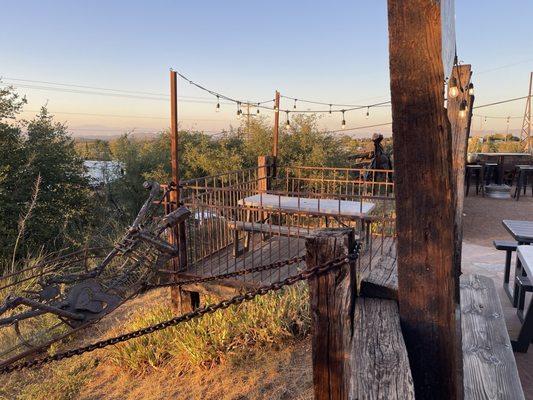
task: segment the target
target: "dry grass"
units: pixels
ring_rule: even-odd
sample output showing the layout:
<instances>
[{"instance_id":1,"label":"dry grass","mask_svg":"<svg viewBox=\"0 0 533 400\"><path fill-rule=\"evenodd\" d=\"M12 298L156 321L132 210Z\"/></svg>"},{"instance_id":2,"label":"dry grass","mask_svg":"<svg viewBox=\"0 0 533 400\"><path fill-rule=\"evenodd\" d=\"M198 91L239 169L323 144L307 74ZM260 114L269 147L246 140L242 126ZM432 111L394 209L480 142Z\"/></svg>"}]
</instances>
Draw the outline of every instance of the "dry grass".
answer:
<instances>
[{"instance_id":1,"label":"dry grass","mask_svg":"<svg viewBox=\"0 0 533 400\"><path fill-rule=\"evenodd\" d=\"M173 398L196 399L212 398L229 399L280 399L307 398L300 395L310 388L310 361L302 364L302 359L308 357L308 344L299 340L306 336L310 328L307 286L301 284L204 317L114 347L47 366L41 370L14 374L6 378L0 378L0 399L40 400L89 399L162 399ZM132 302L143 307L132 312L125 309L117 316L98 325L101 337L108 337L167 319L172 316L167 306L168 298L162 292L149 294ZM295 374L295 380L287 379L287 374ZM296 348L305 346L302 354ZM77 339L86 342L87 338Z\"/></svg>"}]
</instances>

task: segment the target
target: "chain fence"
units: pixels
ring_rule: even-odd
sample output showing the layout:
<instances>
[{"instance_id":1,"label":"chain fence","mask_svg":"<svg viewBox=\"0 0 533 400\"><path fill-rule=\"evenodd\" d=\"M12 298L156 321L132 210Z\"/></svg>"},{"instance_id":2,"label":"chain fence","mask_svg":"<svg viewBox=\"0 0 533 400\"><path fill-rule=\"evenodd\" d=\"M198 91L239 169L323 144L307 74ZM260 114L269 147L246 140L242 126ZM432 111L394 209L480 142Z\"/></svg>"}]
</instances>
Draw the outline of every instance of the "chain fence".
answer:
<instances>
[{"instance_id":1,"label":"chain fence","mask_svg":"<svg viewBox=\"0 0 533 400\"><path fill-rule=\"evenodd\" d=\"M258 296L262 296L272 291L276 291L301 281L307 280L335 269L349 262L357 260L360 250L360 246L358 242L353 252L348 255L341 256L323 264L305 270L278 282L271 283L235 296L230 299L214 304L205 305L192 311L165 321L154 324L141 329L107 339L102 340L88 345L36 359L11 364L0 367L0 375L31 368L36 368L54 362L80 355L137 338L184 323L203 316L253 299ZM302 261L304 257L295 257L287 260L250 269L254 270L262 268L271 269L280 267ZM174 283L180 285L195 283L201 281L223 279L229 275L234 276L233 273L205 278L195 279ZM238 275L247 272L237 271Z\"/></svg>"}]
</instances>

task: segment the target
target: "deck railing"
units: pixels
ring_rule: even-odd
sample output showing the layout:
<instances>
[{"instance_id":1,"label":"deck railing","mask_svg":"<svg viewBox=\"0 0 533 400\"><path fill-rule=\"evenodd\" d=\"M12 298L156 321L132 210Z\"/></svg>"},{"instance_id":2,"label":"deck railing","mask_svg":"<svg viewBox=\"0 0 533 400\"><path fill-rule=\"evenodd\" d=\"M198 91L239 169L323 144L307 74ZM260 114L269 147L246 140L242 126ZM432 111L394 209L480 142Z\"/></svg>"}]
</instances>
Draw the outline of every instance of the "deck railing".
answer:
<instances>
[{"instance_id":1,"label":"deck railing","mask_svg":"<svg viewBox=\"0 0 533 400\"><path fill-rule=\"evenodd\" d=\"M373 258L384 251L394 239L394 186L392 170L379 170L344 168L285 166L279 167L275 170L267 165L256 167L181 182L181 202L191 210L191 216L186 226L188 273L203 276L231 272L301 255L305 252L304 237L315 229L327 227L353 227L365 247L367 256L366 263L371 263ZM243 277L243 281L264 281L266 273ZM282 279L284 272L282 268L275 271Z\"/></svg>"}]
</instances>

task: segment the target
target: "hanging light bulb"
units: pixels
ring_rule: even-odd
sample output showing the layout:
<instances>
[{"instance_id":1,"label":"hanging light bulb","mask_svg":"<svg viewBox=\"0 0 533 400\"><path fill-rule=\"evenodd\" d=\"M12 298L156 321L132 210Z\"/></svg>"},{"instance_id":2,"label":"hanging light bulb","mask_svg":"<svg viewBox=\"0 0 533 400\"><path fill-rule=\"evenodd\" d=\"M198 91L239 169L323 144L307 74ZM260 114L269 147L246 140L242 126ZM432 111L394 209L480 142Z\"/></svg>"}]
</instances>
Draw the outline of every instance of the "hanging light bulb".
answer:
<instances>
[{"instance_id":1,"label":"hanging light bulb","mask_svg":"<svg viewBox=\"0 0 533 400\"><path fill-rule=\"evenodd\" d=\"M448 94L450 98L454 98L458 96L459 92L459 90L457 84L457 79L454 77L452 77L449 82L448 87Z\"/></svg>"},{"instance_id":2,"label":"hanging light bulb","mask_svg":"<svg viewBox=\"0 0 533 400\"><path fill-rule=\"evenodd\" d=\"M294 99L294 102L293 109L296 109L296 105L297 99Z\"/></svg>"},{"instance_id":3,"label":"hanging light bulb","mask_svg":"<svg viewBox=\"0 0 533 400\"><path fill-rule=\"evenodd\" d=\"M216 112L219 112L220 110L220 106L219 97L218 95L216 96L217 98Z\"/></svg>"},{"instance_id":4,"label":"hanging light bulb","mask_svg":"<svg viewBox=\"0 0 533 400\"><path fill-rule=\"evenodd\" d=\"M487 118L485 115L484 120L484 122L487 122Z\"/></svg>"},{"instance_id":5,"label":"hanging light bulb","mask_svg":"<svg viewBox=\"0 0 533 400\"><path fill-rule=\"evenodd\" d=\"M369 107L367 107L366 118L367 120L369 117Z\"/></svg>"},{"instance_id":6,"label":"hanging light bulb","mask_svg":"<svg viewBox=\"0 0 533 400\"><path fill-rule=\"evenodd\" d=\"M468 87L468 94L472 96L473 94L474 96L474 87L473 83L470 83Z\"/></svg>"},{"instance_id":7,"label":"hanging light bulb","mask_svg":"<svg viewBox=\"0 0 533 400\"><path fill-rule=\"evenodd\" d=\"M240 109L241 103L239 102L237 102L237 114L239 117L242 113L241 107Z\"/></svg>"},{"instance_id":8,"label":"hanging light bulb","mask_svg":"<svg viewBox=\"0 0 533 400\"><path fill-rule=\"evenodd\" d=\"M344 113L345 115L345 110L342 110L342 119L341 128L344 129L345 129L346 125L345 117Z\"/></svg>"},{"instance_id":9,"label":"hanging light bulb","mask_svg":"<svg viewBox=\"0 0 533 400\"><path fill-rule=\"evenodd\" d=\"M329 114L333 113L332 112L332 104L329 104Z\"/></svg>"},{"instance_id":10,"label":"hanging light bulb","mask_svg":"<svg viewBox=\"0 0 533 400\"><path fill-rule=\"evenodd\" d=\"M286 123L285 125L288 130L290 127L289 115L289 111L286 111Z\"/></svg>"},{"instance_id":11,"label":"hanging light bulb","mask_svg":"<svg viewBox=\"0 0 533 400\"><path fill-rule=\"evenodd\" d=\"M260 103L257 103L257 114L260 114L260 109L259 106L260 108Z\"/></svg>"},{"instance_id":12,"label":"hanging light bulb","mask_svg":"<svg viewBox=\"0 0 533 400\"><path fill-rule=\"evenodd\" d=\"M468 109L467 104L465 100L463 100L460 105L459 112L459 116L460 118L464 118L466 117L467 109Z\"/></svg>"}]
</instances>

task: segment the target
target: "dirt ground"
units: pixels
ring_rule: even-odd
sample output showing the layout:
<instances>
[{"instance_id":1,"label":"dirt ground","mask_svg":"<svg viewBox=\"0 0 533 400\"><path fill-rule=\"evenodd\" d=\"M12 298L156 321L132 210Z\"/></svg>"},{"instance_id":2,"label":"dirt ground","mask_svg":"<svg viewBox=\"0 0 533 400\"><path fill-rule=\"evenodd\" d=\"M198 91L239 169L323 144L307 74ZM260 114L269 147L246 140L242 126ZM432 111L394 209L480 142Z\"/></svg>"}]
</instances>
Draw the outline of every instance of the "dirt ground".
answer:
<instances>
[{"instance_id":1,"label":"dirt ground","mask_svg":"<svg viewBox=\"0 0 533 400\"><path fill-rule=\"evenodd\" d=\"M492 246L492 240L497 239L512 240L512 238L505 229L502 224L502 219L507 219L528 220L533 219L533 198L529 192L518 201L511 199L502 200L473 195L471 190L470 196L465 198L464 209L464 224L463 239L467 242L484 246Z\"/></svg>"}]
</instances>

